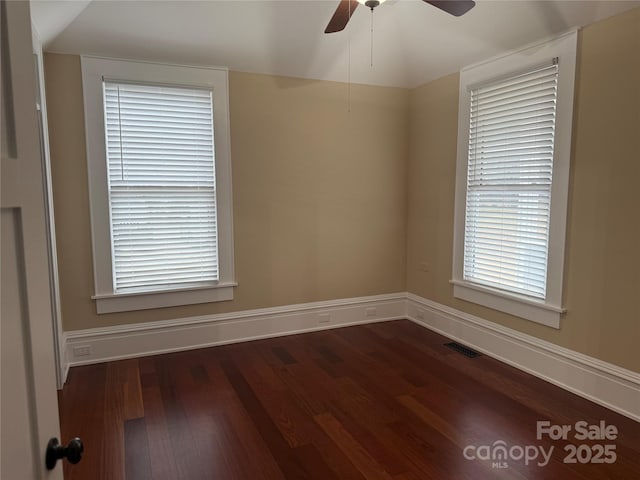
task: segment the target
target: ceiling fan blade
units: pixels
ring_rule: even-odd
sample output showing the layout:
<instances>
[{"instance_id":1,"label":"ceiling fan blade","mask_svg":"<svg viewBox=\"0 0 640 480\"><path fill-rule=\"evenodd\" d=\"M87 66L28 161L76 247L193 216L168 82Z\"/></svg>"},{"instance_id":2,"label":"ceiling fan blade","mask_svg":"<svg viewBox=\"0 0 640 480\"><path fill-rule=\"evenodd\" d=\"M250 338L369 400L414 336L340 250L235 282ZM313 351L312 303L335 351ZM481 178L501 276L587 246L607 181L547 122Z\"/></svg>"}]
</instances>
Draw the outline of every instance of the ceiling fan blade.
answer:
<instances>
[{"instance_id":1,"label":"ceiling fan blade","mask_svg":"<svg viewBox=\"0 0 640 480\"><path fill-rule=\"evenodd\" d=\"M359 4L356 0L341 0L334 14L330 20L325 30L325 33L334 33L343 30L346 26L351 16Z\"/></svg>"},{"instance_id":2,"label":"ceiling fan blade","mask_svg":"<svg viewBox=\"0 0 640 480\"><path fill-rule=\"evenodd\" d=\"M422 0L448 13L457 17L463 15L475 6L475 1L469 0Z\"/></svg>"}]
</instances>

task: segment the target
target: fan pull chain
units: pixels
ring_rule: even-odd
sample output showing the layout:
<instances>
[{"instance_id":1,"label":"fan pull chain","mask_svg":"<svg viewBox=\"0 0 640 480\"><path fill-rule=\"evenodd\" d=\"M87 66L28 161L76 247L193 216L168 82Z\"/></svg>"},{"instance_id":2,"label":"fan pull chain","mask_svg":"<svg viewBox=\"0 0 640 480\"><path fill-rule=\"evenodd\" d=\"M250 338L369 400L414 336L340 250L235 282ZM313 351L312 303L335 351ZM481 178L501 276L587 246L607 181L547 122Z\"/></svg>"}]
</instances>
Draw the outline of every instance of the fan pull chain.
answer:
<instances>
[{"instance_id":1,"label":"fan pull chain","mask_svg":"<svg viewBox=\"0 0 640 480\"><path fill-rule=\"evenodd\" d=\"M349 29L347 32L348 46L348 113L351 114L351 37ZM349 2L349 20L351 17L351 0Z\"/></svg>"},{"instance_id":2,"label":"fan pull chain","mask_svg":"<svg viewBox=\"0 0 640 480\"><path fill-rule=\"evenodd\" d=\"M370 68L373 68L373 48L374 36L373 31L374 33L373 24L373 16L374 10L375 9L371 8L370 27Z\"/></svg>"}]
</instances>

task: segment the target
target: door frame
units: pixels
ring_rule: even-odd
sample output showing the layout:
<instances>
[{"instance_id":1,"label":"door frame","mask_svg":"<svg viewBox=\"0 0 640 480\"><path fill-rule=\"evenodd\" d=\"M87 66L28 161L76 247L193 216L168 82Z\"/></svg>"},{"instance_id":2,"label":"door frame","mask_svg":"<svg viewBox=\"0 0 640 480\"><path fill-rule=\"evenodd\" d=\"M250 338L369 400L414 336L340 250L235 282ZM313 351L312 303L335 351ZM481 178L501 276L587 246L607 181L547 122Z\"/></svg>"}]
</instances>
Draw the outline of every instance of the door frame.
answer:
<instances>
[{"instance_id":1,"label":"door frame","mask_svg":"<svg viewBox=\"0 0 640 480\"><path fill-rule=\"evenodd\" d=\"M35 70L37 86L37 93L36 100L38 105L40 134L42 153L44 182L45 186L45 210L47 225L47 239L49 254L49 272L51 288L52 320L53 325L56 380L58 390L62 389L67 377L68 368L64 359L64 332L62 322L56 239L52 183L51 160L49 142L49 137L43 53L42 44L36 25L31 21L33 52L35 59Z\"/></svg>"}]
</instances>

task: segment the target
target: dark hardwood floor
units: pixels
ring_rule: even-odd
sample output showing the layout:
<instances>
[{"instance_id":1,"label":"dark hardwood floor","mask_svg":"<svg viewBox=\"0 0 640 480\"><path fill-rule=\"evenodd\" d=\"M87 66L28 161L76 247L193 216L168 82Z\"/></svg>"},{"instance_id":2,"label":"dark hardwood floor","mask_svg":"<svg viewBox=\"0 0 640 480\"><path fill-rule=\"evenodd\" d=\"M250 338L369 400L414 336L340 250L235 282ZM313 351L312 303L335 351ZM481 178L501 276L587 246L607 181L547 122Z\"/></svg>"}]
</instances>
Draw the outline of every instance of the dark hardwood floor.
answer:
<instances>
[{"instance_id":1,"label":"dark hardwood floor","mask_svg":"<svg viewBox=\"0 0 640 480\"><path fill-rule=\"evenodd\" d=\"M404 320L257 341L165 355L73 368L59 398L63 440L79 435L85 442L85 456L79 465L64 467L66 480L126 479L131 480L160 479L174 480L343 479L353 480L374 479L416 480L421 479L640 479L640 424L486 356L470 359L442 345L449 340ZM615 440L576 440L575 423L581 421L614 425L619 432ZM573 426L567 440L536 439L537 420ZM505 442L508 453L500 459L466 459L464 454L486 458L499 441ZM616 457L615 463L583 463L579 461L612 459L612 451ZM542 467L542 447L546 453L553 447L548 463ZM573 448L576 452L576 463L563 463ZM530 461L518 457L525 451L533 458L534 448L539 457Z\"/></svg>"}]
</instances>

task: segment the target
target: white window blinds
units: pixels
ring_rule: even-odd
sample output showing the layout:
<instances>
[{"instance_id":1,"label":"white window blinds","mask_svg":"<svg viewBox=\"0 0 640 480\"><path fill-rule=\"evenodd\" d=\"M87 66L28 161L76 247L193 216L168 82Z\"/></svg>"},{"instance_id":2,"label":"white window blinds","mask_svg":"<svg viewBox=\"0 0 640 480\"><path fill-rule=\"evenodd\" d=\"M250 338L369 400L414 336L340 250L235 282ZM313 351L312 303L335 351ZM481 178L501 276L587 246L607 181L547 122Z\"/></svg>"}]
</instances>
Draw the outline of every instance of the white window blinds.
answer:
<instances>
[{"instance_id":1,"label":"white window blinds","mask_svg":"<svg viewBox=\"0 0 640 480\"><path fill-rule=\"evenodd\" d=\"M114 288L115 292L139 289L167 289L172 287L203 286L218 280L218 263L212 93L207 90L103 81L105 116Z\"/></svg>"},{"instance_id":2,"label":"white window blinds","mask_svg":"<svg viewBox=\"0 0 640 480\"><path fill-rule=\"evenodd\" d=\"M554 62L496 82L472 88L470 93L471 97L463 273L465 281L539 298L545 298L546 290L549 226L556 107L558 64Z\"/></svg>"}]
</instances>

